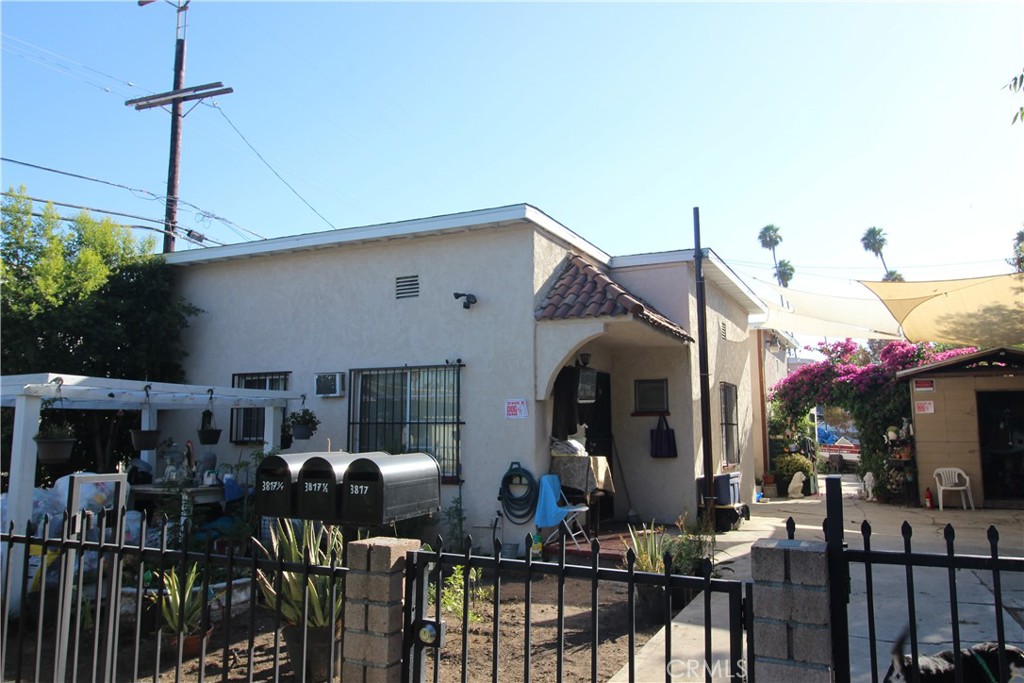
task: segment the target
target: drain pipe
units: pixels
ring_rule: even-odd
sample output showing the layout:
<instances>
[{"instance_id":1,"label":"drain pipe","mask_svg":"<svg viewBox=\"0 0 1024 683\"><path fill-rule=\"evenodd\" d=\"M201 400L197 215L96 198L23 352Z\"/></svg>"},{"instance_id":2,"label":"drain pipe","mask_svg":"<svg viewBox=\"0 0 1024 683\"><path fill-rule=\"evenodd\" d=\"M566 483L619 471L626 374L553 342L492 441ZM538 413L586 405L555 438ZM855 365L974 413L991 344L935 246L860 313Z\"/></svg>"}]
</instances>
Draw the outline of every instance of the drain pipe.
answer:
<instances>
[{"instance_id":1,"label":"drain pipe","mask_svg":"<svg viewBox=\"0 0 1024 683\"><path fill-rule=\"evenodd\" d=\"M713 478L714 470L711 447L711 434L710 377L708 353L705 284L702 265L703 256L700 237L699 207L693 207L693 215L695 248L694 255L696 290L698 350L699 358L701 424L704 484L704 508L709 520L713 520L715 512L715 491Z\"/></svg>"}]
</instances>

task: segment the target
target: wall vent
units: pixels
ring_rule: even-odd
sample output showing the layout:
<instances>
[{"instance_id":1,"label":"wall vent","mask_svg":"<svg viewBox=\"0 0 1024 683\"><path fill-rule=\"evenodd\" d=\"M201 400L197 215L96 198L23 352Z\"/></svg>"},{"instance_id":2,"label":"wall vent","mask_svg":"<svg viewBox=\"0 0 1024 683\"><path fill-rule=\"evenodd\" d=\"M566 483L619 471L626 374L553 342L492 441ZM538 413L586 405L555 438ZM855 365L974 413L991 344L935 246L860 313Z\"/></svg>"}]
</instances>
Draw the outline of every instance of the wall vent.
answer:
<instances>
[{"instance_id":1,"label":"wall vent","mask_svg":"<svg viewBox=\"0 0 1024 683\"><path fill-rule=\"evenodd\" d=\"M400 276L395 278L395 295L396 299L414 298L419 296L419 275L412 275L410 276Z\"/></svg>"},{"instance_id":2,"label":"wall vent","mask_svg":"<svg viewBox=\"0 0 1024 683\"><path fill-rule=\"evenodd\" d=\"M727 327L725 321L720 321L719 326L720 324L720 337L723 341L727 339Z\"/></svg>"}]
</instances>

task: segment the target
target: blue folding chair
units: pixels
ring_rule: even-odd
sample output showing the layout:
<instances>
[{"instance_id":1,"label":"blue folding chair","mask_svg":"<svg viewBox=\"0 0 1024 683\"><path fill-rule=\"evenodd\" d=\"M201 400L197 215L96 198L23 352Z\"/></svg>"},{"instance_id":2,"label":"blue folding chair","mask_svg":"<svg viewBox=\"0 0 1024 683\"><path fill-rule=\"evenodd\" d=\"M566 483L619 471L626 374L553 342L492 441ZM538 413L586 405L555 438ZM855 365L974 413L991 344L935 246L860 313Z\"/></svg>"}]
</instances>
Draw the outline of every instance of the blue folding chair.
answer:
<instances>
[{"instance_id":1,"label":"blue folding chair","mask_svg":"<svg viewBox=\"0 0 1024 683\"><path fill-rule=\"evenodd\" d=\"M542 476L539 483L539 492L535 518L535 523L538 529L556 527L545 541L547 545L559 536L563 519L573 541L577 548L581 548L578 538L583 537L585 543L589 544L589 539L581 521L581 515L585 515L589 509L587 505L570 505L562 490L560 478L557 474L548 474Z\"/></svg>"}]
</instances>

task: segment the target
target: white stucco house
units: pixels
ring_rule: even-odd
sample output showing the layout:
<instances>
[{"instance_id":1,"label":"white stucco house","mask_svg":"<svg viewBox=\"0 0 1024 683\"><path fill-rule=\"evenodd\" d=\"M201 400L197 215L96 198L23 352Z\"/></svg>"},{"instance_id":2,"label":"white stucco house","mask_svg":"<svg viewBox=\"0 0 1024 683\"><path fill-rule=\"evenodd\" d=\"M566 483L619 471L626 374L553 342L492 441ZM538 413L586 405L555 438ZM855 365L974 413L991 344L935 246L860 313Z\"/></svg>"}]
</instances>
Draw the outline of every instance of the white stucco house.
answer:
<instances>
[{"instance_id":1,"label":"white stucco house","mask_svg":"<svg viewBox=\"0 0 1024 683\"><path fill-rule=\"evenodd\" d=\"M431 453L443 471L442 508L460 494L468 528L490 524L499 508L499 486L511 463L517 462L538 478L549 471L551 439L576 434L591 454L608 456L617 492L605 504L605 513L671 523L681 514L696 515L695 477L702 475L695 281L692 250L611 257L536 208L523 204L449 215L173 253L165 259L179 270L180 294L203 310L185 333L189 382L303 393L323 423L310 441L295 441L288 452L333 450ZM761 365L764 337L749 328L748 318L763 312L763 304L712 250L704 250L715 473L742 471L744 500L750 502L756 459L761 459ZM221 463L243 460L265 434L261 413L222 410L214 417L231 434L215 447ZM676 433L678 458L651 458L649 434L662 413ZM596 398L591 404L576 403L574 374L583 354L596 374ZM196 418L173 414L160 418L163 429L193 434ZM532 527L504 524L504 536L518 543Z\"/></svg>"}]
</instances>

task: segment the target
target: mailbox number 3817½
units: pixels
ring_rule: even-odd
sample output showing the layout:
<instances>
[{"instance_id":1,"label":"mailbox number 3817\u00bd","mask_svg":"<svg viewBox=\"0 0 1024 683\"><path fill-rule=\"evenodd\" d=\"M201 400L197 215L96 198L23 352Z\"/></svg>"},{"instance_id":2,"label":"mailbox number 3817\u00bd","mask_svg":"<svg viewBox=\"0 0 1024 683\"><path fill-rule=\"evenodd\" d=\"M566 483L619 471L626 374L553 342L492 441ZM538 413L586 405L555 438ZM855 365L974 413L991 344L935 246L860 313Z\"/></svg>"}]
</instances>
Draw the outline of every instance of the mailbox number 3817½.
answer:
<instances>
[{"instance_id":1,"label":"mailbox number 3817\u00bd","mask_svg":"<svg viewBox=\"0 0 1024 683\"><path fill-rule=\"evenodd\" d=\"M369 494L369 485L363 484L350 484L350 495L356 495L361 496Z\"/></svg>"}]
</instances>

